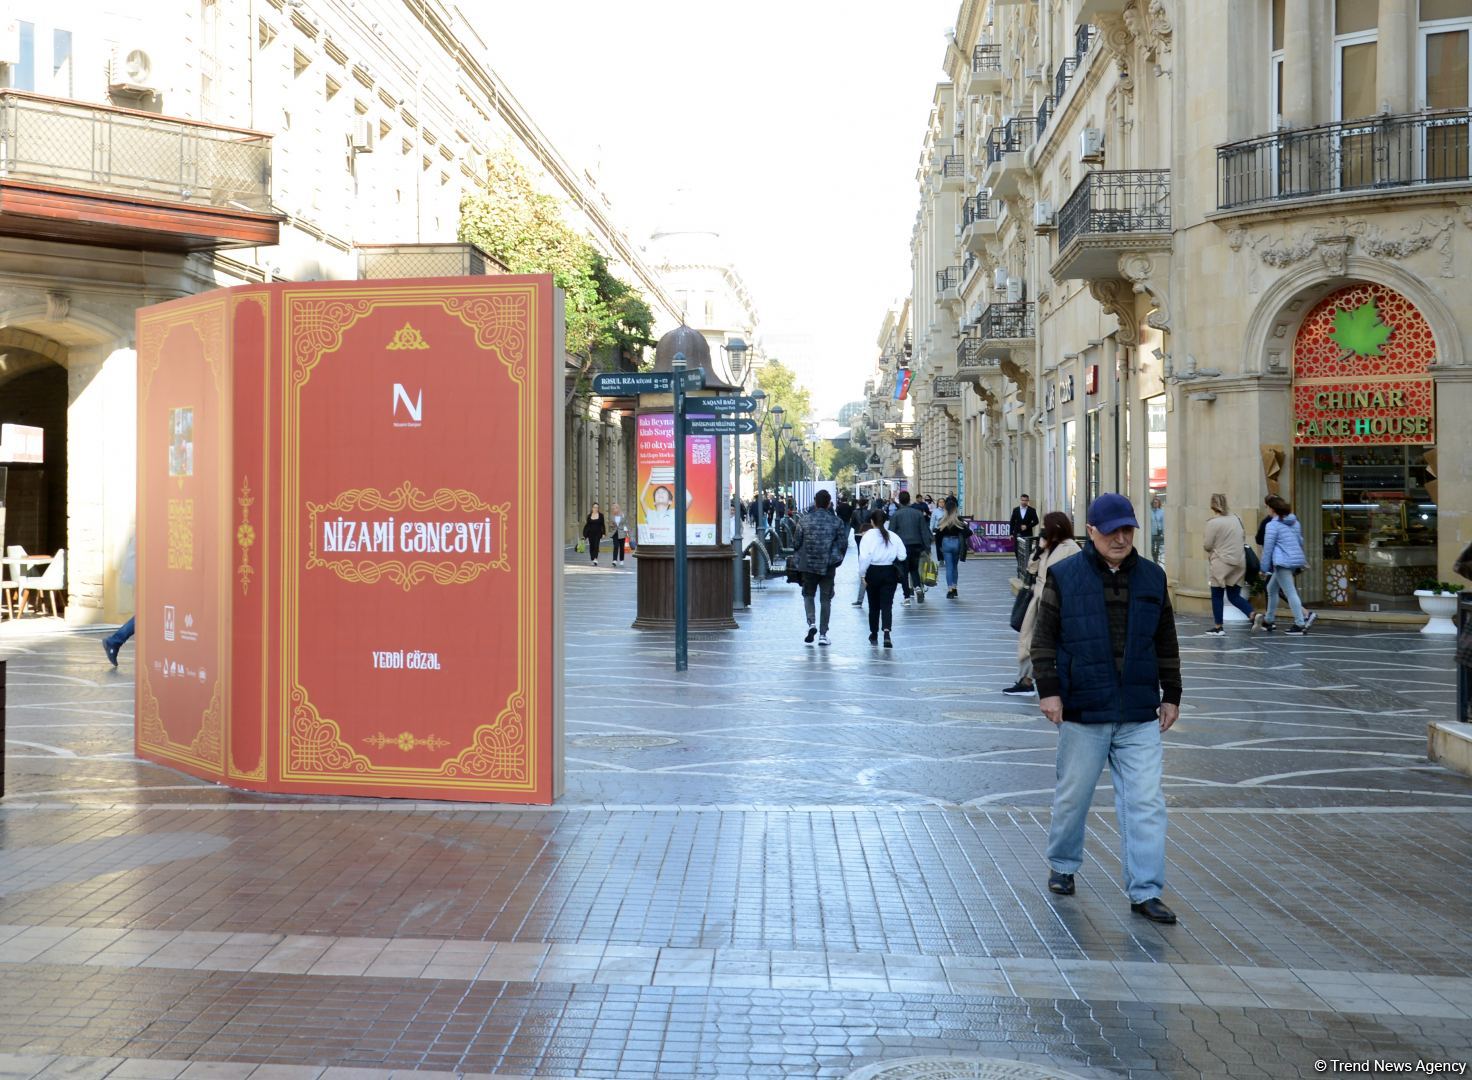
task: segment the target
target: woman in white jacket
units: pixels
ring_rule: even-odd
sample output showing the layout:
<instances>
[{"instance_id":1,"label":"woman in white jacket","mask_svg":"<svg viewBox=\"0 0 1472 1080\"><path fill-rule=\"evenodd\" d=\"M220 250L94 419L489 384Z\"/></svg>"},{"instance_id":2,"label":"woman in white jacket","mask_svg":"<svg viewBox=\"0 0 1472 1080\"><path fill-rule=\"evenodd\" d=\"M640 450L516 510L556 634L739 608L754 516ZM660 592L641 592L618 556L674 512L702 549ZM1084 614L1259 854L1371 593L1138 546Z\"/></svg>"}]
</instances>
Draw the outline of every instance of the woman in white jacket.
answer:
<instances>
[{"instance_id":1,"label":"woman in white jacket","mask_svg":"<svg viewBox=\"0 0 1472 1080\"><path fill-rule=\"evenodd\" d=\"M869 518L870 528L862 537L859 550L859 570L868 594L869 608L870 644L877 644L882 621L884 648L893 648L891 635L894 594L899 584L901 569L906 559L906 545L887 530L887 516L881 508L872 512Z\"/></svg>"},{"instance_id":2,"label":"woman in white jacket","mask_svg":"<svg viewBox=\"0 0 1472 1080\"><path fill-rule=\"evenodd\" d=\"M1038 549L1028 568L1034 575L1034 582L1031 588L1033 595L1025 614L1019 635L1018 649L1019 675L1017 682L1002 692L1011 696L1029 695L1035 692L1032 662L1030 656L1030 643L1037 617L1038 599L1042 594L1050 567L1082 551L1074 538L1072 521L1064 512L1052 511L1045 515L1042 521Z\"/></svg>"}]
</instances>

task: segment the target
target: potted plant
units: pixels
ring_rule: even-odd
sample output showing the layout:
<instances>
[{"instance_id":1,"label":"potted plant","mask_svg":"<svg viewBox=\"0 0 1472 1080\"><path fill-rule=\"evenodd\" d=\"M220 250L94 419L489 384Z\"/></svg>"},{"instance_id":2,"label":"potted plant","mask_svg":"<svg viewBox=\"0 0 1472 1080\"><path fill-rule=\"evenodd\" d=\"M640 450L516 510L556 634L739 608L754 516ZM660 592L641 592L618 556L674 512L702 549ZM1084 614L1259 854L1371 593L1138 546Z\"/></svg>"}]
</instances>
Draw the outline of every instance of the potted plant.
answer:
<instances>
[{"instance_id":1,"label":"potted plant","mask_svg":"<svg viewBox=\"0 0 1472 1080\"><path fill-rule=\"evenodd\" d=\"M1421 628L1421 633L1455 635L1456 629L1453 619L1457 609L1458 595L1463 589L1462 585L1428 579L1421 582L1415 592L1421 609L1428 617L1428 623Z\"/></svg>"}]
</instances>

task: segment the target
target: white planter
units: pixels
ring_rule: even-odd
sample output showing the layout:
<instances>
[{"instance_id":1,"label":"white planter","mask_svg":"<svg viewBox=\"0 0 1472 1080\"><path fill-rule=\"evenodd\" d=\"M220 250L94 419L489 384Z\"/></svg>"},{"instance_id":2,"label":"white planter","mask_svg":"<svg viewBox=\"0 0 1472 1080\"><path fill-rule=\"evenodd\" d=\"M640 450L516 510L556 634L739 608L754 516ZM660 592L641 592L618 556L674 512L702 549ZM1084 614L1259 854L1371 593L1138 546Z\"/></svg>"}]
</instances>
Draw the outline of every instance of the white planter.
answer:
<instances>
[{"instance_id":1,"label":"white planter","mask_svg":"<svg viewBox=\"0 0 1472 1080\"><path fill-rule=\"evenodd\" d=\"M1422 634L1456 635L1457 631L1453 619L1457 610L1458 594L1433 592L1429 590L1415 590L1421 610L1429 617L1427 624L1420 629Z\"/></svg>"}]
</instances>

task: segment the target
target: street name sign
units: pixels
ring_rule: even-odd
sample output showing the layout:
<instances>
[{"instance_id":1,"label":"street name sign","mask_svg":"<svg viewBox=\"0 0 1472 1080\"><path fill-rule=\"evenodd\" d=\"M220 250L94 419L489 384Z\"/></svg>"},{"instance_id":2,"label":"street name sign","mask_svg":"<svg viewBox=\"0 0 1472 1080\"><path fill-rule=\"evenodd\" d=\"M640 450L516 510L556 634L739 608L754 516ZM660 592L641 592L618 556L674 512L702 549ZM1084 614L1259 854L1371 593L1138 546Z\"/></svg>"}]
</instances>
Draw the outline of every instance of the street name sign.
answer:
<instances>
[{"instance_id":1,"label":"street name sign","mask_svg":"<svg viewBox=\"0 0 1472 1080\"><path fill-rule=\"evenodd\" d=\"M713 419L687 419L686 426L688 433L692 435L725 435L754 434L757 429L756 421L749 418L728 417ZM698 399L702 408L709 399L702 400Z\"/></svg>"},{"instance_id":2,"label":"street name sign","mask_svg":"<svg viewBox=\"0 0 1472 1080\"><path fill-rule=\"evenodd\" d=\"M630 396L647 393L671 393L673 384L673 374L668 372L605 372L594 375L593 390L596 395L607 397ZM700 368L685 372L685 385L687 389L700 389L704 387L704 372Z\"/></svg>"},{"instance_id":3,"label":"street name sign","mask_svg":"<svg viewBox=\"0 0 1472 1080\"><path fill-rule=\"evenodd\" d=\"M726 396L687 399L687 408L697 408L702 411L717 413L749 413L756 408L756 400L749 396Z\"/></svg>"}]
</instances>

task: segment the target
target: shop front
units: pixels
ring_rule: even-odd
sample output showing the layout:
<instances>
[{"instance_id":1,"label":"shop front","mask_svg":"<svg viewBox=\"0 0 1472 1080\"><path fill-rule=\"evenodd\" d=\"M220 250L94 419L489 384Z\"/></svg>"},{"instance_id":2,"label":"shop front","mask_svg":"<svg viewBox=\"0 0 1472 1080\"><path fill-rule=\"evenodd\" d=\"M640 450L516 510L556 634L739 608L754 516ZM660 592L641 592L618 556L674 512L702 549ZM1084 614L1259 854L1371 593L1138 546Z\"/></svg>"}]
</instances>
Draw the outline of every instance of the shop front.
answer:
<instances>
[{"instance_id":1,"label":"shop front","mask_svg":"<svg viewBox=\"0 0 1472 1080\"><path fill-rule=\"evenodd\" d=\"M1293 349L1293 503L1303 527L1311 564L1299 586L1306 600L1362 611L1415 610L1414 590L1437 574L1436 408L1432 369L1437 349L1430 325L1414 304L1399 292L1379 284L1359 283L1339 288L1311 308L1298 330Z\"/></svg>"}]
</instances>

